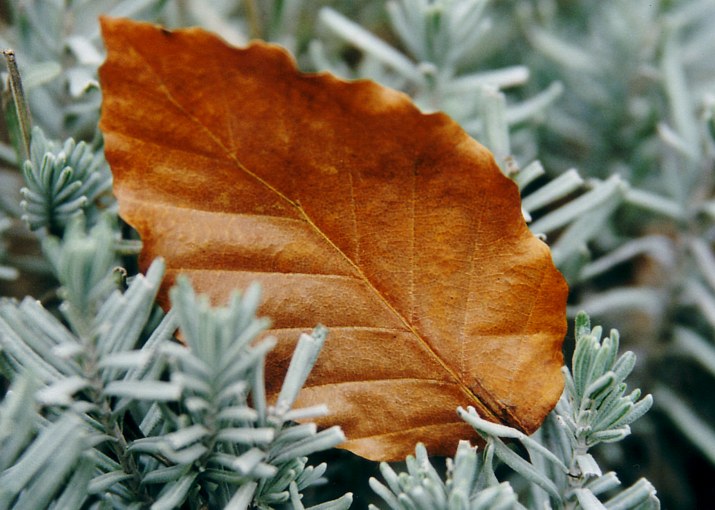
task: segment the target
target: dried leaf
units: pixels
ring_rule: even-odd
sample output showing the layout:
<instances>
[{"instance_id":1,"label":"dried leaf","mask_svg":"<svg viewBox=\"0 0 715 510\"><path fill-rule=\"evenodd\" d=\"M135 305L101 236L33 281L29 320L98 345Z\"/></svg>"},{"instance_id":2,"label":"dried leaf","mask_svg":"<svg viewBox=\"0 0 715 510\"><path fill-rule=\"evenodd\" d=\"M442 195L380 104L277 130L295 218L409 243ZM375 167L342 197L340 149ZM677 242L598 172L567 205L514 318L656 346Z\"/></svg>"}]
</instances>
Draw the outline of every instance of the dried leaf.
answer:
<instances>
[{"instance_id":1,"label":"dried leaf","mask_svg":"<svg viewBox=\"0 0 715 510\"><path fill-rule=\"evenodd\" d=\"M434 454L453 454L460 439L476 437L474 431L457 417L456 407L473 405L482 416L531 432L538 426L562 392L562 340L565 333L566 283L552 264L548 248L530 234L523 221L517 187L500 173L490 154L444 114L423 115L405 95L368 81L346 82L328 74L309 75L298 72L292 58L278 46L257 42L244 49L232 48L215 36L198 29L171 31L127 20L105 19L102 26L109 55L100 72L104 99L101 123L122 217L140 232L144 245L141 261L145 267L155 256L165 257L169 273L166 290L178 272L188 274L197 288L221 302L233 290L258 279L265 290L261 312L271 317L278 346L268 362L269 393L276 394L298 334L321 322L331 329L328 341L297 405L328 404L331 412L322 424L340 423L349 439L343 447L374 460L401 460L420 441Z\"/></svg>"}]
</instances>

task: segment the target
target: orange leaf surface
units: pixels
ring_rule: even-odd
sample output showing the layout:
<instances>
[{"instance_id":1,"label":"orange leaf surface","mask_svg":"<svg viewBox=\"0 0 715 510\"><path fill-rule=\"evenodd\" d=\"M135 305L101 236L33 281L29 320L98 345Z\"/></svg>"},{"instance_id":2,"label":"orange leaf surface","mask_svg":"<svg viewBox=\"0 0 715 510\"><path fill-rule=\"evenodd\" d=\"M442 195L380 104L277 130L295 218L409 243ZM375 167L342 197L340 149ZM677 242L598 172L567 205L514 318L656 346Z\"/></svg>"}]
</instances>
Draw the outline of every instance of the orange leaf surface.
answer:
<instances>
[{"instance_id":1,"label":"orange leaf surface","mask_svg":"<svg viewBox=\"0 0 715 510\"><path fill-rule=\"evenodd\" d=\"M349 439L343 447L373 460L401 460L421 440L432 454L453 454L459 439L476 437L473 430L456 416L456 406L474 405L482 416L531 432L537 428L563 391L561 343L565 333L566 283L552 264L548 248L528 231L523 220L517 187L500 173L489 152L444 114L423 114L403 94L367 81L346 82L328 74L302 74L285 50L259 41L244 49L232 48L215 36L196 28L173 32L127 20L105 19L102 26L109 57L100 72L104 100L101 125L122 217L139 231L144 244L141 260L144 267L157 255L167 259L166 290L179 272L189 275L197 289L220 303L233 290L259 280L265 292L261 312L273 318L271 333L280 340L267 365L268 394L277 392L299 332L323 322L331 332L297 405L327 404L331 411L322 424L340 424Z\"/></svg>"}]
</instances>

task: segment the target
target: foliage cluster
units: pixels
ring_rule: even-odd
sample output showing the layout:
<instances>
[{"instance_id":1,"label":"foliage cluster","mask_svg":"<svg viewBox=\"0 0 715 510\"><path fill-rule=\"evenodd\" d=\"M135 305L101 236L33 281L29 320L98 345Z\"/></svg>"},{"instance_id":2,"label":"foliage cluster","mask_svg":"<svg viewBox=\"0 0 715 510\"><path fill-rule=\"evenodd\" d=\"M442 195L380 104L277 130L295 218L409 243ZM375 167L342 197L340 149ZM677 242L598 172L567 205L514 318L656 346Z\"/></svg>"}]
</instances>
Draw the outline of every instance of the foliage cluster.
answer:
<instances>
[{"instance_id":1,"label":"foliage cluster","mask_svg":"<svg viewBox=\"0 0 715 510\"><path fill-rule=\"evenodd\" d=\"M619 340L615 331L606 338L581 315L576 318L576 346L565 394L540 431L532 437L481 420L471 408L459 412L485 439L483 449L464 444L442 473L419 445L403 469L382 465L382 481L370 481L380 508L650 508L658 505L653 487L627 468L640 463L666 503L681 508L704 506L713 489L699 486L693 470L715 472L715 413L709 389L715 376L715 283L713 170L715 166L715 70L713 63L715 5L709 0L633 1L483 0L401 0L364 2L301 0L183 0L27 0L3 3L2 46L15 48L35 129L27 162L23 155L22 111L16 115L9 89L3 94L10 143L1 145L0 277L4 296L31 294L43 301L4 299L0 305L0 360L10 386L0 406L0 508L134 508L211 507L301 508L325 473L325 466L310 467L304 456L339 444L342 433L293 423L326 411L290 407L316 356L325 332L303 336L284 384L283 406L267 407L263 395L262 363L271 342L250 343L265 325L254 317L258 291L250 289L224 309L212 309L183 282L172 293L174 309L164 316L152 303L163 271L159 260L146 275L134 275L137 241L117 219L97 124L101 96L95 74L103 57L96 17L101 12L151 20L170 26L201 25L238 44L254 36L286 44L304 69L327 69L347 77L369 77L410 94L424 111L445 110L494 152L501 167L522 189L524 216L535 233L544 234L572 289L572 307L619 326L642 362L632 377L655 395L656 410L639 421L641 433L631 441L621 441L652 403L637 391L627 394L624 380L635 367L633 354L617 355ZM353 496L347 495L312 508L347 508ZM619 467L631 485L621 490L614 472L599 465ZM170 341L179 325L190 350ZM355 465L345 459L335 461L327 474ZM355 506L371 497L357 492ZM42 251L25 249L31 238Z\"/></svg>"}]
</instances>

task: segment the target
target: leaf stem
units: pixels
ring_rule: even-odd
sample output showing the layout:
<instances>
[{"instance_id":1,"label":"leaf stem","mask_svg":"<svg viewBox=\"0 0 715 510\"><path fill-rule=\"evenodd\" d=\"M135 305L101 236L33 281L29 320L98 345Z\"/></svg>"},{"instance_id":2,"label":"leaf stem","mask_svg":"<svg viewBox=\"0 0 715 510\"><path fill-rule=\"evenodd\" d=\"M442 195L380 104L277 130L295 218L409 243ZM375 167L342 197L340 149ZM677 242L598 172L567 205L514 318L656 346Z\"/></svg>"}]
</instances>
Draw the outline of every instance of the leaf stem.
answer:
<instances>
[{"instance_id":1,"label":"leaf stem","mask_svg":"<svg viewBox=\"0 0 715 510\"><path fill-rule=\"evenodd\" d=\"M259 9L256 0L244 0L246 10L250 28L250 35L251 39L262 39L262 26Z\"/></svg>"},{"instance_id":2,"label":"leaf stem","mask_svg":"<svg viewBox=\"0 0 715 510\"><path fill-rule=\"evenodd\" d=\"M18 69L14 49L5 49L3 52L8 70L9 74L8 82L16 110L24 152L22 160L26 160L30 158L30 141L31 117L23 89L21 77Z\"/></svg>"}]
</instances>

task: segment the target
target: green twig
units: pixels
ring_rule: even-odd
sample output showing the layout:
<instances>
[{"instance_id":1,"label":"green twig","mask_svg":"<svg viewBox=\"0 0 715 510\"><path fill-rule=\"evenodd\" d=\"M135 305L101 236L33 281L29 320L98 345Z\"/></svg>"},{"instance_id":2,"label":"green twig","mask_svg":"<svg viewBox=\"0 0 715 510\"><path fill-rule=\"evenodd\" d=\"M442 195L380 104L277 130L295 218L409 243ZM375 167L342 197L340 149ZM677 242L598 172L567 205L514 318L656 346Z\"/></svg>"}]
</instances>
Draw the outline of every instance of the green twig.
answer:
<instances>
[{"instance_id":1,"label":"green twig","mask_svg":"<svg viewBox=\"0 0 715 510\"><path fill-rule=\"evenodd\" d=\"M22 146L24 150L23 160L30 159L30 142L31 118L29 110L23 90L21 77L18 69L14 50L10 49L4 49L3 53L9 73L8 82L15 106L22 140Z\"/></svg>"},{"instance_id":2,"label":"green twig","mask_svg":"<svg viewBox=\"0 0 715 510\"><path fill-rule=\"evenodd\" d=\"M262 39L262 26L259 9L256 0L244 0L246 11L247 17L249 21L250 31L250 35L252 39Z\"/></svg>"}]
</instances>

